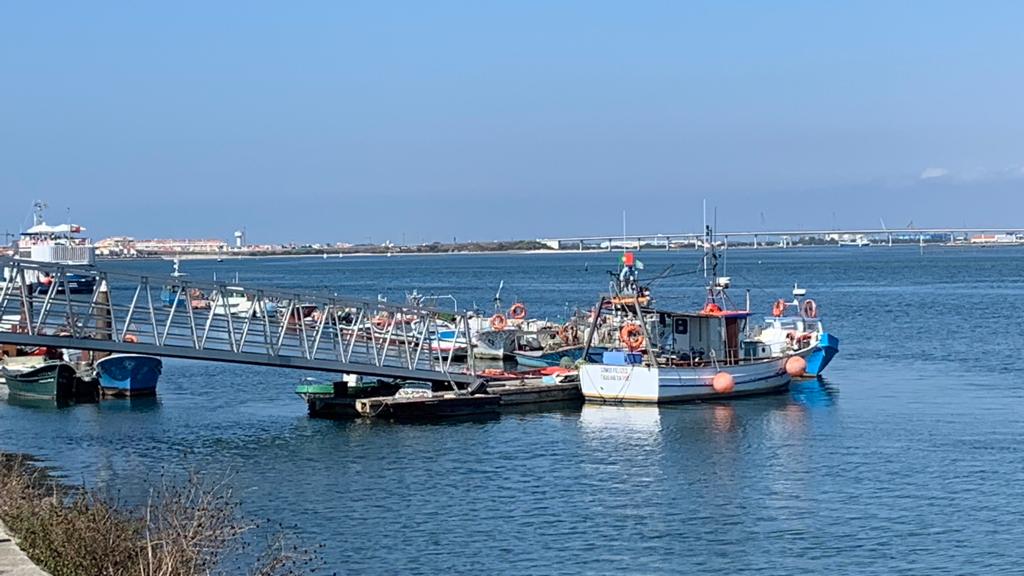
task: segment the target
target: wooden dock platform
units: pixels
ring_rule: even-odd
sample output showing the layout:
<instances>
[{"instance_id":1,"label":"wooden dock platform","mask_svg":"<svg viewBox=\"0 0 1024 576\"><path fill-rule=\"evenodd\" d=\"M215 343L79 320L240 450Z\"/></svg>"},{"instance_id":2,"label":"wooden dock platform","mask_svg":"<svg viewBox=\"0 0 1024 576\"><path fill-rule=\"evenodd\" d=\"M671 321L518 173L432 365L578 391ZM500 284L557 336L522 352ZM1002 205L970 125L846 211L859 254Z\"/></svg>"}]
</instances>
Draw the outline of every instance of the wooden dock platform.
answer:
<instances>
[{"instance_id":1,"label":"wooden dock platform","mask_svg":"<svg viewBox=\"0 0 1024 576\"><path fill-rule=\"evenodd\" d=\"M583 397L578 382L547 384L534 380L525 380L523 381L511 382L488 386L488 394L500 396L502 406L526 405L553 402L564 402L576 400L582 401Z\"/></svg>"},{"instance_id":2,"label":"wooden dock platform","mask_svg":"<svg viewBox=\"0 0 1024 576\"><path fill-rule=\"evenodd\" d=\"M415 397L392 396L357 399L354 403L354 409L360 416L400 420L420 420L452 418L500 413L503 408L512 408L553 403L581 402L582 396L578 382L546 383L541 379L522 380L497 382L487 385L485 392L476 394L460 393L455 392Z\"/></svg>"},{"instance_id":3,"label":"wooden dock platform","mask_svg":"<svg viewBox=\"0 0 1024 576\"><path fill-rule=\"evenodd\" d=\"M499 411L501 400L498 396L487 394L472 395L451 393L445 395L425 397L381 397L355 400L355 409L361 415L367 417L379 417L400 420L415 420L453 418L478 415L493 414Z\"/></svg>"}]
</instances>

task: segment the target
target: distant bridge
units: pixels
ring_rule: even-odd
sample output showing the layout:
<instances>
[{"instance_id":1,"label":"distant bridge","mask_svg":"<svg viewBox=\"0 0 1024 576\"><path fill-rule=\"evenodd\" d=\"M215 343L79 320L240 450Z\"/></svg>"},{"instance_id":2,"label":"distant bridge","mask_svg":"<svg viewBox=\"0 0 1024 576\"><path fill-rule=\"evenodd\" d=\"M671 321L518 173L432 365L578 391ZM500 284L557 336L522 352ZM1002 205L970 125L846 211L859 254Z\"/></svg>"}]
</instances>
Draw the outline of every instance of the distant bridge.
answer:
<instances>
[{"instance_id":1,"label":"distant bridge","mask_svg":"<svg viewBox=\"0 0 1024 576\"><path fill-rule=\"evenodd\" d=\"M50 347L118 353L137 353L157 356L357 374L375 377L469 384L475 380L471 364L465 367L453 361L452 346L438 346L437 333L453 328L442 312L430 308L398 305L340 297L270 290L215 282L194 282L184 277L154 277L109 273L98 269L0 258L6 281L0 284L0 344ZM451 341L468 341L468 321L457 317Z\"/></svg>"},{"instance_id":2,"label":"distant bridge","mask_svg":"<svg viewBox=\"0 0 1024 576\"><path fill-rule=\"evenodd\" d=\"M716 232L715 236L727 242L731 238L742 239L752 241L754 247L759 247L759 242L773 239L787 243L796 238L819 238L840 237L853 238L860 236L879 238L891 242L893 238L919 237L940 235L954 237L981 234L987 235L1010 234L1020 234L1024 228L965 228L923 228L901 229L874 228L831 230L781 230ZM544 238L536 240L554 249L603 247L607 248L627 246L658 246L669 247L690 244L699 245L704 239L703 232L679 232L675 233L633 234L613 234L601 236L585 236L554 238Z\"/></svg>"}]
</instances>

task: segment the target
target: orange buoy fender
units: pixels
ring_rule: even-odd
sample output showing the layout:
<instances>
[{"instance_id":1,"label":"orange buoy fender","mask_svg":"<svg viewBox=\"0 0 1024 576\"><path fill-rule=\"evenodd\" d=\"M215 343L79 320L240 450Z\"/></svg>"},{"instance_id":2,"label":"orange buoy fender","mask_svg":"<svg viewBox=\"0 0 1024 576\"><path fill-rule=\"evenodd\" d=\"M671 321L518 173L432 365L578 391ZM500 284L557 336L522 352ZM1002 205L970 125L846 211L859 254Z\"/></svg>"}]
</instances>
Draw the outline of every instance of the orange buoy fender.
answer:
<instances>
[{"instance_id":1,"label":"orange buoy fender","mask_svg":"<svg viewBox=\"0 0 1024 576\"><path fill-rule=\"evenodd\" d=\"M491 317L490 322L491 328L495 331L501 331L505 329L507 325L507 320L505 316L499 313Z\"/></svg>"},{"instance_id":2,"label":"orange buoy fender","mask_svg":"<svg viewBox=\"0 0 1024 576\"><path fill-rule=\"evenodd\" d=\"M704 307L703 312L709 314L714 314L718 313L722 311L721 307L717 303L711 302Z\"/></svg>"},{"instance_id":3,"label":"orange buoy fender","mask_svg":"<svg viewBox=\"0 0 1024 576\"><path fill-rule=\"evenodd\" d=\"M122 340L126 343L136 343L138 342L138 338L132 334L126 334Z\"/></svg>"},{"instance_id":4,"label":"orange buoy fender","mask_svg":"<svg viewBox=\"0 0 1024 576\"><path fill-rule=\"evenodd\" d=\"M780 299L775 302L773 306L772 313L774 317L780 317L784 315L785 309L786 304L784 300Z\"/></svg>"},{"instance_id":5,"label":"orange buoy fender","mask_svg":"<svg viewBox=\"0 0 1024 576\"><path fill-rule=\"evenodd\" d=\"M792 356L785 362L785 368L788 375L792 377L801 377L806 374L807 364L803 358L799 356Z\"/></svg>"},{"instance_id":6,"label":"orange buoy fender","mask_svg":"<svg viewBox=\"0 0 1024 576\"><path fill-rule=\"evenodd\" d=\"M527 309L525 305L521 303L514 303L510 308L508 312L508 317L514 320L521 320L526 318L527 314Z\"/></svg>"},{"instance_id":7,"label":"orange buoy fender","mask_svg":"<svg viewBox=\"0 0 1024 576\"><path fill-rule=\"evenodd\" d=\"M735 387L735 379L729 372L718 372L712 380L712 386L715 391L719 393L728 393L733 391Z\"/></svg>"}]
</instances>

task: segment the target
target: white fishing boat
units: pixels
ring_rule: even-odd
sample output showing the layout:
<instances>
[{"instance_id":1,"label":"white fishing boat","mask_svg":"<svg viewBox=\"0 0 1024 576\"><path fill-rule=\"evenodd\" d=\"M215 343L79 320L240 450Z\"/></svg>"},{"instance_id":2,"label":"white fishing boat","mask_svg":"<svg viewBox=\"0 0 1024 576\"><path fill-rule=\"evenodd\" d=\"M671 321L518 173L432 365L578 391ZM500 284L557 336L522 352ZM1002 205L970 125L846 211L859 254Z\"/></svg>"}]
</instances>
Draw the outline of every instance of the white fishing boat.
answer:
<instances>
[{"instance_id":1,"label":"white fishing boat","mask_svg":"<svg viewBox=\"0 0 1024 576\"><path fill-rule=\"evenodd\" d=\"M731 280L717 275L717 257L711 232L707 229L705 263L710 263L710 274L705 305L697 312L675 312L643 307L636 298L645 293L637 282L632 255L627 253L623 260L623 269L613 294L601 299L589 330L584 360L588 357L594 338L602 324L614 325L619 335L619 349L602 352L601 362L584 362L580 367L581 389L586 401L663 403L715 398L726 398L779 391L787 388L802 361L791 362L793 356L773 356L769 346L744 347L742 343L751 314L748 304L744 310L734 307L727 294Z\"/></svg>"},{"instance_id":2,"label":"white fishing boat","mask_svg":"<svg viewBox=\"0 0 1024 576\"><path fill-rule=\"evenodd\" d=\"M500 311L500 299L496 297L496 311L489 317L478 315L468 317L470 330L474 347L473 352L475 357L483 359L500 359L513 355L519 347L520 340L526 335L549 325L546 321L528 319L526 305L520 302L515 303L505 312Z\"/></svg>"},{"instance_id":3,"label":"white fishing boat","mask_svg":"<svg viewBox=\"0 0 1024 576\"><path fill-rule=\"evenodd\" d=\"M718 364L701 367L685 367L638 365L611 365L607 359L612 352L606 352L604 361L599 364L585 364L580 367L580 378L583 395L587 401L620 402L667 403L768 393L783 390L791 383L791 377L785 370L786 358L732 365Z\"/></svg>"},{"instance_id":4,"label":"white fishing boat","mask_svg":"<svg viewBox=\"0 0 1024 576\"><path fill-rule=\"evenodd\" d=\"M854 236L845 235L837 240L839 246L846 247L865 247L873 245L864 234L858 234Z\"/></svg>"}]
</instances>

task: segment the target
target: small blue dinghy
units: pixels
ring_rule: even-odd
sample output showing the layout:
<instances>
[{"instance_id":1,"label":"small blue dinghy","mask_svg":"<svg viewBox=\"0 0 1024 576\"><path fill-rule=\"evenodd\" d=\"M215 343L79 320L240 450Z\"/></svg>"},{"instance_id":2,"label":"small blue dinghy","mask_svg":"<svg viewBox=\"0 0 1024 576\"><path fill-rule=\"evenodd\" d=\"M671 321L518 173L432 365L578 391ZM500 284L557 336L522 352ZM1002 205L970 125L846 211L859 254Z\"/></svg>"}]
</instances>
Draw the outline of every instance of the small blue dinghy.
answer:
<instances>
[{"instance_id":1,"label":"small blue dinghy","mask_svg":"<svg viewBox=\"0 0 1024 576\"><path fill-rule=\"evenodd\" d=\"M102 359L96 362L95 367L102 391L105 395L129 397L155 395L158 379L162 372L162 361L157 357L135 354L117 354Z\"/></svg>"}]
</instances>

